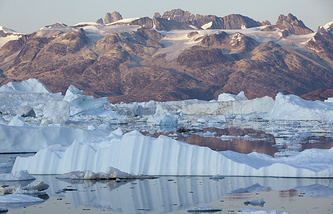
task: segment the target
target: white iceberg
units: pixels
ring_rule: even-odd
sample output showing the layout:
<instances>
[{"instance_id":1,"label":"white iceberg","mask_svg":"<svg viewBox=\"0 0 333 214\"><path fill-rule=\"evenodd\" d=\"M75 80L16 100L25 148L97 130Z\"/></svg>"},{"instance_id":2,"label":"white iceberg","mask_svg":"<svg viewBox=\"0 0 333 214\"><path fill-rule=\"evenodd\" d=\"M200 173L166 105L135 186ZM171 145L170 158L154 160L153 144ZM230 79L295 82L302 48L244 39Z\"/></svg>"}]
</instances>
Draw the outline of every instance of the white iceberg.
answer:
<instances>
[{"instance_id":1,"label":"white iceberg","mask_svg":"<svg viewBox=\"0 0 333 214\"><path fill-rule=\"evenodd\" d=\"M220 101L225 101L223 102L232 101L243 100L247 100L249 99L245 96L244 91L241 91L240 93L236 95L228 93L223 93L219 95L217 100Z\"/></svg>"},{"instance_id":2,"label":"white iceberg","mask_svg":"<svg viewBox=\"0 0 333 214\"><path fill-rule=\"evenodd\" d=\"M275 100L274 105L268 113L265 119L276 120L311 120L328 121L333 119L333 107L332 103L328 102L316 101L310 101L302 99L295 95L284 95L281 93L277 93Z\"/></svg>"},{"instance_id":3,"label":"white iceberg","mask_svg":"<svg viewBox=\"0 0 333 214\"><path fill-rule=\"evenodd\" d=\"M51 93L51 92L45 85L34 78L33 78L28 79L28 80L20 82L21 83L10 82L7 84L0 87L0 92L9 92L28 93Z\"/></svg>"},{"instance_id":4,"label":"white iceberg","mask_svg":"<svg viewBox=\"0 0 333 214\"><path fill-rule=\"evenodd\" d=\"M84 142L80 143L76 141L68 147L59 149L49 148L45 148L38 151L36 155L29 157L17 157L12 170L15 171L25 169L34 174L61 174L73 171L84 171L89 170L95 172L102 172L111 166L120 170L126 173L137 175L204 175L253 176L303 177L333 177L333 148L326 150L314 149L306 150L292 157L276 158L263 154L256 153L244 154L229 151L217 152L205 147L201 147L177 141L165 136L161 136L157 139L145 136L136 131L132 131L123 135L122 139L116 138L108 139L99 143L94 143Z\"/></svg>"},{"instance_id":5,"label":"white iceberg","mask_svg":"<svg viewBox=\"0 0 333 214\"><path fill-rule=\"evenodd\" d=\"M44 121L42 121L42 124L46 122L48 126L48 123L57 124L63 124L69 119L70 115L70 106L68 102L64 101L59 101L49 100L45 105L43 109L43 117Z\"/></svg>"},{"instance_id":6,"label":"white iceberg","mask_svg":"<svg viewBox=\"0 0 333 214\"><path fill-rule=\"evenodd\" d=\"M1 152L36 152L42 148L48 146L60 144L60 145L67 146L72 144L75 139L80 141L87 140L97 140L102 139L107 137L109 133L107 130L89 130L69 128L56 126L40 127L28 127L12 126L0 125L0 144Z\"/></svg>"},{"instance_id":7,"label":"white iceberg","mask_svg":"<svg viewBox=\"0 0 333 214\"><path fill-rule=\"evenodd\" d=\"M72 116L80 114L94 114L96 115L101 113L101 110L103 113L103 109L105 105L109 105L111 104L107 101L107 97L100 98L96 99L95 100L93 96L82 95L83 91L79 89L72 85L70 85L66 92L65 97L64 95L63 101L65 101L69 103L70 107L70 115Z\"/></svg>"},{"instance_id":8,"label":"white iceberg","mask_svg":"<svg viewBox=\"0 0 333 214\"><path fill-rule=\"evenodd\" d=\"M20 189L27 191L43 191L49 188L49 185L43 182L44 181L40 181L36 183L32 183L27 186L26 186Z\"/></svg>"},{"instance_id":9,"label":"white iceberg","mask_svg":"<svg viewBox=\"0 0 333 214\"><path fill-rule=\"evenodd\" d=\"M18 171L12 171L12 173L8 173L0 174L0 181L20 181L35 180L35 177L31 176L28 172L27 170L22 170Z\"/></svg>"}]
</instances>

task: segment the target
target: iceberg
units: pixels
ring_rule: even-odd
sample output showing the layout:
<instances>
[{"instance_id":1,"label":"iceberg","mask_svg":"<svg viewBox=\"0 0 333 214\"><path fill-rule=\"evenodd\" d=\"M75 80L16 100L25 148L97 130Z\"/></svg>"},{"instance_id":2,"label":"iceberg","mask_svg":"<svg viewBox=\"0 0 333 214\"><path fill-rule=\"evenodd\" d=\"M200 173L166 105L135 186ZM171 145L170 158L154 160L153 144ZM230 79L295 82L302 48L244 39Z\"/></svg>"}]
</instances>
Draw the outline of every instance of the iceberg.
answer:
<instances>
[{"instance_id":1,"label":"iceberg","mask_svg":"<svg viewBox=\"0 0 333 214\"><path fill-rule=\"evenodd\" d=\"M19 171L13 171L12 173L8 173L0 174L0 181L20 181L35 180L35 177L31 176L26 170L21 170Z\"/></svg>"},{"instance_id":2,"label":"iceberg","mask_svg":"<svg viewBox=\"0 0 333 214\"><path fill-rule=\"evenodd\" d=\"M21 83L10 82L7 84L0 87L0 92L8 92L27 93L51 93L51 92L45 85L34 78L33 78L28 79L28 80L20 82Z\"/></svg>"},{"instance_id":3,"label":"iceberg","mask_svg":"<svg viewBox=\"0 0 333 214\"><path fill-rule=\"evenodd\" d=\"M65 97L64 95L63 101L65 101L69 103L70 107L70 115L72 116L80 114L96 114L101 113L105 105L111 104L107 101L107 97L100 98L96 99L95 100L93 96L82 95L83 91L79 89L72 85L70 85L66 92Z\"/></svg>"},{"instance_id":4,"label":"iceberg","mask_svg":"<svg viewBox=\"0 0 333 214\"><path fill-rule=\"evenodd\" d=\"M244 91L241 91L240 93L236 95L228 93L223 93L219 95L217 100L220 101L225 101L223 102L232 101L243 100L247 100L249 99L245 96Z\"/></svg>"},{"instance_id":5,"label":"iceberg","mask_svg":"<svg viewBox=\"0 0 333 214\"><path fill-rule=\"evenodd\" d=\"M58 126L36 127L12 126L0 125L0 144L1 152L37 152L38 150L47 146L55 145L59 144L65 146L71 145L74 140L84 141L82 140L97 140L108 136L109 132L106 130L89 130L69 128Z\"/></svg>"},{"instance_id":6,"label":"iceberg","mask_svg":"<svg viewBox=\"0 0 333 214\"><path fill-rule=\"evenodd\" d=\"M266 113L273 107L274 101L271 97L266 96L261 98L256 98L252 100L242 99L244 100L226 101L213 101L209 102L205 101L199 101L195 103L189 104L185 106L181 109L183 114L209 115L215 115L232 114L248 114L255 113L259 112Z\"/></svg>"},{"instance_id":7,"label":"iceberg","mask_svg":"<svg viewBox=\"0 0 333 214\"><path fill-rule=\"evenodd\" d=\"M158 139L145 136L136 131L132 131L123 135L122 138L111 138L103 141L91 143L87 141L81 142L76 141L68 147L57 149L53 147L47 147L38 151L35 156L27 157L17 157L12 170L16 171L24 169L33 174L61 174L76 171L84 171L89 170L93 172L105 172L109 167L113 167L130 174L137 175L196 175L200 176L207 175L238 176L265 176L288 177L333 177L333 148L327 150L315 149L306 150L292 157L276 158L263 154L256 153L244 154L229 151L217 152L205 147L201 147L174 140L165 136L160 136Z\"/></svg>"},{"instance_id":8,"label":"iceberg","mask_svg":"<svg viewBox=\"0 0 333 214\"><path fill-rule=\"evenodd\" d=\"M281 92L276 95L275 101L273 106L267 114L266 119L273 120L311 120L328 121L333 119L333 106L331 102L313 101L308 101L301 98L295 95L283 95Z\"/></svg>"}]
</instances>

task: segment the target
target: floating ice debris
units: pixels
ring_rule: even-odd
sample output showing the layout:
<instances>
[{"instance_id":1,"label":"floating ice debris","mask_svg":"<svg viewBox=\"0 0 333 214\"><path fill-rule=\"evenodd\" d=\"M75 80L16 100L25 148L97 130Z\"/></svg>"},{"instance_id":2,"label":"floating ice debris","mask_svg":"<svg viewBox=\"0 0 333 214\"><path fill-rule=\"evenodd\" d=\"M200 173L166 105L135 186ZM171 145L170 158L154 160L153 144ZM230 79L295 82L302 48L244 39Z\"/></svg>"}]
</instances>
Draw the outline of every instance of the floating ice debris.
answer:
<instances>
[{"instance_id":1,"label":"floating ice debris","mask_svg":"<svg viewBox=\"0 0 333 214\"><path fill-rule=\"evenodd\" d=\"M203 206L195 207L191 209L187 210L187 212L196 212L194 213L199 212L217 212L222 211L222 209L216 208L214 208L210 206L205 205Z\"/></svg>"},{"instance_id":2,"label":"floating ice debris","mask_svg":"<svg viewBox=\"0 0 333 214\"><path fill-rule=\"evenodd\" d=\"M12 173L8 173L0 174L0 181L22 181L31 180L35 180L36 178L32 176L25 170L22 170L18 171L13 171Z\"/></svg>"},{"instance_id":3,"label":"floating ice debris","mask_svg":"<svg viewBox=\"0 0 333 214\"><path fill-rule=\"evenodd\" d=\"M0 213L4 213L8 212L8 209L6 208L0 208Z\"/></svg>"},{"instance_id":4,"label":"floating ice debris","mask_svg":"<svg viewBox=\"0 0 333 214\"><path fill-rule=\"evenodd\" d=\"M15 192L17 190L13 187L9 186L0 186L0 195L11 194Z\"/></svg>"},{"instance_id":5,"label":"floating ice debris","mask_svg":"<svg viewBox=\"0 0 333 214\"><path fill-rule=\"evenodd\" d=\"M33 191L43 191L47 189L48 189L49 185L43 182L44 181L40 181L35 184L29 184L29 185L22 188L22 190Z\"/></svg>"},{"instance_id":6,"label":"floating ice debris","mask_svg":"<svg viewBox=\"0 0 333 214\"><path fill-rule=\"evenodd\" d=\"M221 175L217 174L218 175L214 175L211 177L209 178L211 179L218 180L226 178L225 177Z\"/></svg>"},{"instance_id":7,"label":"floating ice debris","mask_svg":"<svg viewBox=\"0 0 333 214\"><path fill-rule=\"evenodd\" d=\"M74 171L67 173L62 174L57 176L58 179L62 179L81 180L101 180L120 179L136 179L153 178L148 176L140 175L135 175L123 172L113 167L109 167L106 171L106 173L102 172L100 172L96 173L89 170L85 171Z\"/></svg>"},{"instance_id":8,"label":"floating ice debris","mask_svg":"<svg viewBox=\"0 0 333 214\"><path fill-rule=\"evenodd\" d=\"M265 202L263 198L259 199L256 199L249 201L248 200L244 201L245 206L246 205L250 205L248 204L255 206L259 206L263 207L266 202Z\"/></svg>"},{"instance_id":9,"label":"floating ice debris","mask_svg":"<svg viewBox=\"0 0 333 214\"><path fill-rule=\"evenodd\" d=\"M8 195L4 195L0 196L0 204L3 203L9 204L14 203L29 203L44 202L44 200L37 197L29 196L30 195L18 194L10 194Z\"/></svg>"},{"instance_id":10,"label":"floating ice debris","mask_svg":"<svg viewBox=\"0 0 333 214\"><path fill-rule=\"evenodd\" d=\"M264 210L249 208L243 208L237 211L239 212L236 214L291 214L293 213L283 212L282 212L274 210Z\"/></svg>"}]
</instances>

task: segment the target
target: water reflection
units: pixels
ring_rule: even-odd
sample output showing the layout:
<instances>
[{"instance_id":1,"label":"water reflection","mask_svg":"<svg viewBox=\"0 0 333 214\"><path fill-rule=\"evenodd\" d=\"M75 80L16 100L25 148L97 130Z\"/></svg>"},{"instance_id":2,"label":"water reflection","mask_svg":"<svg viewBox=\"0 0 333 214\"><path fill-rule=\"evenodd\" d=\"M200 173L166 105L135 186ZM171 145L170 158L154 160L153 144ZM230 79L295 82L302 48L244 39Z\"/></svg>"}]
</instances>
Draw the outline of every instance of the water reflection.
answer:
<instances>
[{"instance_id":1,"label":"water reflection","mask_svg":"<svg viewBox=\"0 0 333 214\"><path fill-rule=\"evenodd\" d=\"M170 212L217 200L226 195L240 194L248 192L280 191L282 197L292 197L294 191L298 191L305 196L333 198L333 179L300 179L278 178L246 177L226 177L223 179L215 180L208 177L159 177L158 179L142 180L129 180L120 182L108 181L99 182L59 180L52 176L36 176L38 180L42 180L51 185L46 194L56 197L65 197L76 208L82 205L89 207L118 211L124 213L144 213L148 211L163 212ZM61 191L66 188L74 190L72 191Z\"/></svg>"}]
</instances>

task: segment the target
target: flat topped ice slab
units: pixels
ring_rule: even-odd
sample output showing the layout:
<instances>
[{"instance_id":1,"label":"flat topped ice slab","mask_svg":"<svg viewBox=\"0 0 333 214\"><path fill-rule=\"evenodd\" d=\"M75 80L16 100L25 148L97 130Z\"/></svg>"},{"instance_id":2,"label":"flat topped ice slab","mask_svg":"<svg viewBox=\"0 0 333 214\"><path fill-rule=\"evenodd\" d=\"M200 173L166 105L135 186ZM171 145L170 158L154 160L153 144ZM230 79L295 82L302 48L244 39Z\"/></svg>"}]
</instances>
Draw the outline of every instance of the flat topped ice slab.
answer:
<instances>
[{"instance_id":1,"label":"flat topped ice slab","mask_svg":"<svg viewBox=\"0 0 333 214\"><path fill-rule=\"evenodd\" d=\"M76 141L69 147L56 149L52 147L45 148L41 150L34 156L24 158L18 157L15 162L13 167L13 171L25 169L32 174L61 174L73 171L83 171L88 170L96 172L105 172L108 167L114 167L124 172L136 175L215 175L217 174L231 176L267 176L290 177L333 177L333 148L328 150L322 150L316 149L308 150L292 157L278 158L274 158L264 154L252 153L247 155L234 152L217 152L208 148L192 145L174 140L165 136L161 136L157 139L141 135L138 131L134 131L124 135L122 138L111 137L103 141L91 143L88 142L80 143Z\"/></svg>"}]
</instances>

